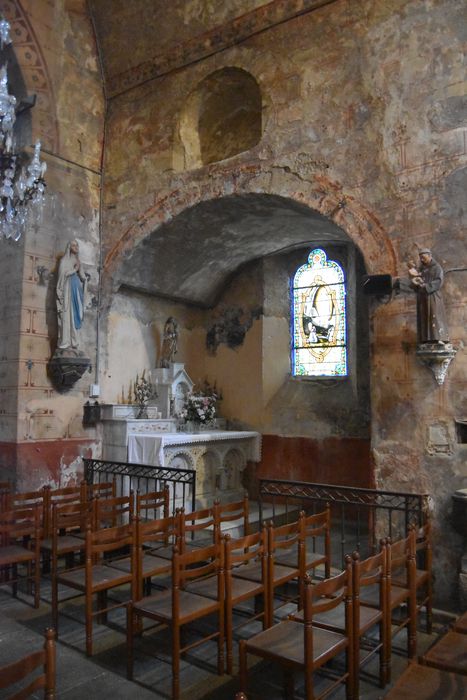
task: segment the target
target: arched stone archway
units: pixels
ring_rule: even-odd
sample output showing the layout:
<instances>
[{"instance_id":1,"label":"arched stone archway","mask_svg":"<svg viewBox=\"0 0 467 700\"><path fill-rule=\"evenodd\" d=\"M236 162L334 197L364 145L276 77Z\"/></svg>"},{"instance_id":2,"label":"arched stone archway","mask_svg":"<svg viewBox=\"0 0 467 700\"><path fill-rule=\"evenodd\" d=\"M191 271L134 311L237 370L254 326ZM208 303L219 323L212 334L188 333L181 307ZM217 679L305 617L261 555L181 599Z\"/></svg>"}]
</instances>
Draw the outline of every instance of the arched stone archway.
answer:
<instances>
[{"instance_id":1,"label":"arched stone archway","mask_svg":"<svg viewBox=\"0 0 467 700\"><path fill-rule=\"evenodd\" d=\"M384 229L374 215L339 183L318 172L308 173L297 156L296 168L286 165L265 162L237 167L214 166L195 173L184 173L173 182L173 188L156 198L155 204L144 212L139 219L130 226L111 247L104 260L102 284L104 306L110 302L112 292L121 285L120 272L126 260L138 246L150 236L157 236L158 228L173 220L184 211L201 203L235 195L257 194L278 196L307 207L327 219L342 230L361 252L368 272L373 273L396 273L396 256L391 242Z\"/></svg>"}]
</instances>

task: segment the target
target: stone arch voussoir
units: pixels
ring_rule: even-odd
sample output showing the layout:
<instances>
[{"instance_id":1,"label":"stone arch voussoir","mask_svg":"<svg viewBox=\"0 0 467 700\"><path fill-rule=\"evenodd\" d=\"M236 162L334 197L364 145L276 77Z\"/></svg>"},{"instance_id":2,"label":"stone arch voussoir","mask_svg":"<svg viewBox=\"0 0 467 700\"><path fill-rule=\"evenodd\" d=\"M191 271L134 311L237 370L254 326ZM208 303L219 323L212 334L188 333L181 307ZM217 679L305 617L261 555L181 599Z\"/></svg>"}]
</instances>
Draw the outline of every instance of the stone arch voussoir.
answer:
<instances>
[{"instance_id":1,"label":"stone arch voussoir","mask_svg":"<svg viewBox=\"0 0 467 700\"><path fill-rule=\"evenodd\" d=\"M321 174L313 174L306 177L292 170L289 166L261 163L230 168L215 166L198 171L196 178L190 173L179 176L172 189L167 188L163 196L157 198L153 206L143 213L139 220L127 229L106 256L103 267L103 302L119 285L119 268L131 251L163 224L173 219L184 210L201 202L232 195L255 194L267 194L289 198L307 206L328 218L344 230L363 255L369 274L396 274L396 255L387 233L374 215L339 183Z\"/></svg>"}]
</instances>

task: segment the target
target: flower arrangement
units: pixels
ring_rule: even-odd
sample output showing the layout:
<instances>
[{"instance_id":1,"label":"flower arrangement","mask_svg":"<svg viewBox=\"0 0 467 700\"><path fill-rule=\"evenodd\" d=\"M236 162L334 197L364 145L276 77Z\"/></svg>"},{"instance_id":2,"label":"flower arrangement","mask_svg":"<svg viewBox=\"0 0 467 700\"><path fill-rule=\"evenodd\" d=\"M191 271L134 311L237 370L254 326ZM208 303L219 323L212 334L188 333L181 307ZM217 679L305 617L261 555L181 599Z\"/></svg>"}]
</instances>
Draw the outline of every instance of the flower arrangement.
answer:
<instances>
[{"instance_id":1,"label":"flower arrangement","mask_svg":"<svg viewBox=\"0 0 467 700\"><path fill-rule=\"evenodd\" d=\"M147 417L146 410L146 404L152 396L153 392L151 383L145 377L145 371L144 369L140 380L137 375L134 385L134 389L135 403L139 405L139 411L137 415L137 418Z\"/></svg>"},{"instance_id":2,"label":"flower arrangement","mask_svg":"<svg viewBox=\"0 0 467 700\"><path fill-rule=\"evenodd\" d=\"M180 413L180 417L186 421L201 424L206 424L213 420L216 416L216 402L220 397L212 387L206 382L202 391L190 393L187 397L184 405Z\"/></svg>"}]
</instances>

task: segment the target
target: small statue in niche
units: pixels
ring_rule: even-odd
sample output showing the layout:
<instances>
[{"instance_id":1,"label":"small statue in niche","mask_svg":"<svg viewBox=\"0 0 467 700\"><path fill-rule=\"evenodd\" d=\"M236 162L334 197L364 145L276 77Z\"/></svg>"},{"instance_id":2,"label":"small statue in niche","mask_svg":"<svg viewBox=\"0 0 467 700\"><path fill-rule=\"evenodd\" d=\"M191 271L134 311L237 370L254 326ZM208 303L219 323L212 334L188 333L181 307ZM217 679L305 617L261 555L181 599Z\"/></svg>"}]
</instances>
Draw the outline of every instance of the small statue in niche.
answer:
<instances>
[{"instance_id":1,"label":"small statue in niche","mask_svg":"<svg viewBox=\"0 0 467 700\"><path fill-rule=\"evenodd\" d=\"M82 325L84 314L84 299L88 276L82 272L79 256L79 243L74 240L67 244L66 250L59 264L56 291L56 299L58 326L58 336L57 349L62 350L70 348L77 350L79 344L79 331Z\"/></svg>"},{"instance_id":2,"label":"small statue in niche","mask_svg":"<svg viewBox=\"0 0 467 700\"><path fill-rule=\"evenodd\" d=\"M170 363L174 361L174 357L178 351L178 323L175 318L171 316L166 321L164 327L164 331L161 352L161 356L159 366L162 368L169 368Z\"/></svg>"},{"instance_id":3,"label":"small statue in niche","mask_svg":"<svg viewBox=\"0 0 467 700\"><path fill-rule=\"evenodd\" d=\"M449 338L444 303L440 289L443 285L444 275L442 267L432 256L431 250L426 248L419 250L420 265L417 267L413 261L408 262L408 271L411 289L417 294L417 338L419 344L428 343L443 345L449 342Z\"/></svg>"}]
</instances>

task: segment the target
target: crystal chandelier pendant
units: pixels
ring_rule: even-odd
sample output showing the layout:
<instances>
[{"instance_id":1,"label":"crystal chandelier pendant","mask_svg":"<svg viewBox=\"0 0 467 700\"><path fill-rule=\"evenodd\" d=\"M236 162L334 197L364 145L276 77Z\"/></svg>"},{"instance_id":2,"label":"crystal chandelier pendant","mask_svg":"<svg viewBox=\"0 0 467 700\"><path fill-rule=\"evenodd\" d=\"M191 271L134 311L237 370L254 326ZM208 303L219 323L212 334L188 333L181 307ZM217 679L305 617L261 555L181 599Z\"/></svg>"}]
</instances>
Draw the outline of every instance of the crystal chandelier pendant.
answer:
<instances>
[{"instance_id":1,"label":"crystal chandelier pendant","mask_svg":"<svg viewBox=\"0 0 467 700\"><path fill-rule=\"evenodd\" d=\"M26 167L21 167L22 158L14 151L13 131L16 119L16 98L8 92L8 83L7 68L5 64L0 70L0 237L18 241L26 229L28 222L34 218L35 223L39 224L45 198L44 194L46 185L44 178L46 163L40 161L40 141L36 142L32 159ZM10 24L4 18L0 18L0 48L11 43L10 32Z\"/></svg>"}]
</instances>

